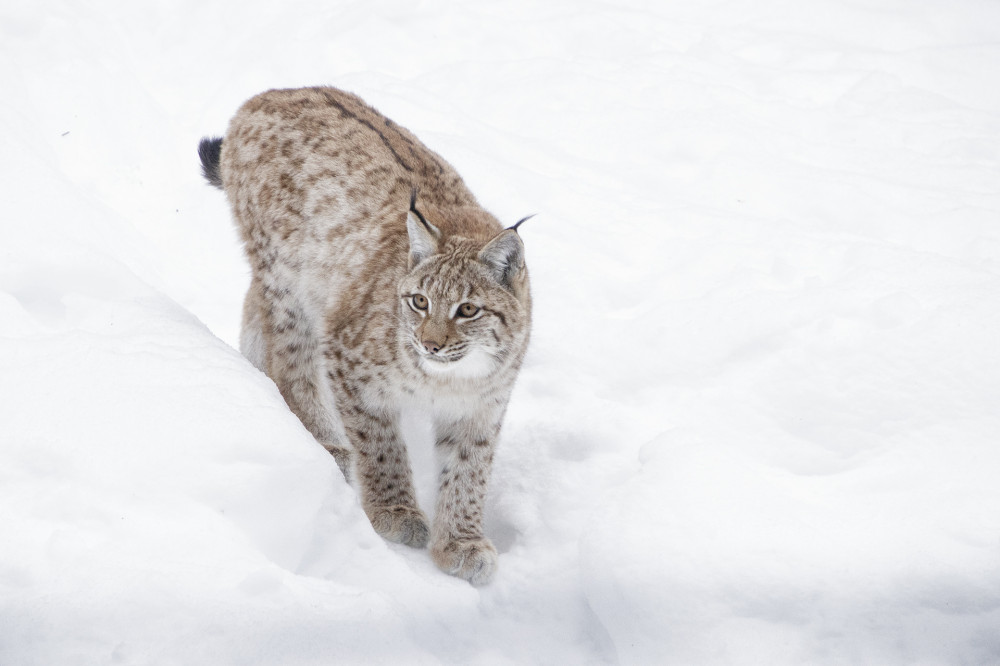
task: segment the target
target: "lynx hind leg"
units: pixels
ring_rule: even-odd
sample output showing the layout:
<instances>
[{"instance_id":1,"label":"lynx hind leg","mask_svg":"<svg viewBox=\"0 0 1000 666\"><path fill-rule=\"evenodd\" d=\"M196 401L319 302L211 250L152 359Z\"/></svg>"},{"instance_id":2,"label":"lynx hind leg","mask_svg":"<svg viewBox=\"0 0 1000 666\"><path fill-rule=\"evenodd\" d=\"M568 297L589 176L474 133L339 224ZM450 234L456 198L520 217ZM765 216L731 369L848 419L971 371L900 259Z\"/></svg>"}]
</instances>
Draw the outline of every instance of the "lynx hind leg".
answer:
<instances>
[{"instance_id":1,"label":"lynx hind leg","mask_svg":"<svg viewBox=\"0 0 1000 666\"><path fill-rule=\"evenodd\" d=\"M243 322L240 339L241 352L259 369L265 372L275 383L290 409L317 440L334 458L346 478L351 479L352 452L336 409L333 394L327 382L322 352L316 329L303 307L284 289L267 289L262 281L254 279L244 303Z\"/></svg>"},{"instance_id":2,"label":"lynx hind leg","mask_svg":"<svg viewBox=\"0 0 1000 666\"><path fill-rule=\"evenodd\" d=\"M264 322L263 310L264 306L261 293L262 289L260 284L257 280L253 280L244 300L239 344L241 353L260 371L266 372L267 366L266 344L263 330Z\"/></svg>"}]
</instances>

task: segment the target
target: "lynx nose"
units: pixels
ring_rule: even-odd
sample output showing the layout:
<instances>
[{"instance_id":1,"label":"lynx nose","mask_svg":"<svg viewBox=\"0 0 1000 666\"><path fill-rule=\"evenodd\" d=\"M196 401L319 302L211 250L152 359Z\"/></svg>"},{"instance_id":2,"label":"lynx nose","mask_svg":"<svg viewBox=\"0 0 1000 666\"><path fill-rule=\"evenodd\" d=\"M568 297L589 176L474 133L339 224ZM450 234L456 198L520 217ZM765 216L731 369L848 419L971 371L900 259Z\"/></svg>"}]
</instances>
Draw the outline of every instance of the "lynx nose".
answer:
<instances>
[{"instance_id":1,"label":"lynx nose","mask_svg":"<svg viewBox=\"0 0 1000 666\"><path fill-rule=\"evenodd\" d=\"M438 352L441 348L440 344L434 341L430 340L423 340L422 343L427 352L434 354Z\"/></svg>"}]
</instances>

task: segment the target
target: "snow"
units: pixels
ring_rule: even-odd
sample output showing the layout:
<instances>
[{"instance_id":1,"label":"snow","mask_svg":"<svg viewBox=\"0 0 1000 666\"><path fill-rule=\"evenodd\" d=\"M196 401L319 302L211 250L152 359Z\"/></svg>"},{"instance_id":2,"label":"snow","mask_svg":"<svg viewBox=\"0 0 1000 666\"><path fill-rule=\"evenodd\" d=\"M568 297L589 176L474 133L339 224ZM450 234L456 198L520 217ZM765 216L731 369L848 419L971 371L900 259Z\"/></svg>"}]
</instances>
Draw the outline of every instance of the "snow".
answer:
<instances>
[{"instance_id":1,"label":"snow","mask_svg":"<svg viewBox=\"0 0 1000 666\"><path fill-rule=\"evenodd\" d=\"M4 210L0 251L0 530L0 664L234 664L417 663L980 664L1000 662L1000 204L1000 7L984 0L928 1L769 0L692 3L581 0L540 3L338 2L144 3L44 1L0 6L0 156ZM195 149L200 136L220 134L241 101L266 88L330 83L358 93L454 163L484 204L504 221L539 214L522 226L536 299L532 347L508 413L492 479L486 526L501 554L495 583L479 590L437 571L426 554L378 539L332 460L288 411L273 384L234 351L248 271L222 195L201 180ZM433 492L427 426L412 414L406 420L425 509Z\"/></svg>"}]
</instances>

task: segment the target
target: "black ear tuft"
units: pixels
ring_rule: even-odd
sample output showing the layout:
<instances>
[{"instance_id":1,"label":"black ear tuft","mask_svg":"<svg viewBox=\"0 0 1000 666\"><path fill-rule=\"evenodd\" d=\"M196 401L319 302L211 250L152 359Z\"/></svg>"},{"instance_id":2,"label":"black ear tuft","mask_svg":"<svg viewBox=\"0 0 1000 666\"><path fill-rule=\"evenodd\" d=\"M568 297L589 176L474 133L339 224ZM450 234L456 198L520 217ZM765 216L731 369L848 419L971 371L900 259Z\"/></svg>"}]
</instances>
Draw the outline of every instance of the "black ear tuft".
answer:
<instances>
[{"instance_id":1,"label":"black ear tuft","mask_svg":"<svg viewBox=\"0 0 1000 666\"><path fill-rule=\"evenodd\" d=\"M418 191L415 186L411 192L410 206L406 220L407 230L410 248L409 257L409 266L411 270L420 263L430 256L438 252L441 233L439 229L429 222L415 206Z\"/></svg>"},{"instance_id":2,"label":"black ear tuft","mask_svg":"<svg viewBox=\"0 0 1000 666\"><path fill-rule=\"evenodd\" d=\"M438 230L428 222L421 212L416 207L416 201L418 193L418 189L415 185L411 191L411 197L409 211L413 213L419 220L422 225L437 238L439 234Z\"/></svg>"},{"instance_id":3,"label":"black ear tuft","mask_svg":"<svg viewBox=\"0 0 1000 666\"><path fill-rule=\"evenodd\" d=\"M205 179L212 185L220 189L223 188L220 171L220 158L223 139L219 137L211 138L202 138L199 144L198 151L202 166L202 173Z\"/></svg>"},{"instance_id":4,"label":"black ear tuft","mask_svg":"<svg viewBox=\"0 0 1000 666\"><path fill-rule=\"evenodd\" d=\"M537 214L531 214L521 219L509 228L507 228L516 232L521 224L526 221L534 217Z\"/></svg>"}]
</instances>

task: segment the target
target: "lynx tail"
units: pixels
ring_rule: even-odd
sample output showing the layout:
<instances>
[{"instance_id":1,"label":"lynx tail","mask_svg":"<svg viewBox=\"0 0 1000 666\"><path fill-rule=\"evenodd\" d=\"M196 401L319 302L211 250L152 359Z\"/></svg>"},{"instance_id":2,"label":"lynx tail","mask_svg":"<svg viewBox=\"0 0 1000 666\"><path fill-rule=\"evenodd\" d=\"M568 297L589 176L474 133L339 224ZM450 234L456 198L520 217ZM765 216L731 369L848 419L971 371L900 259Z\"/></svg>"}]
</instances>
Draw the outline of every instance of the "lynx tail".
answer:
<instances>
[{"instance_id":1,"label":"lynx tail","mask_svg":"<svg viewBox=\"0 0 1000 666\"><path fill-rule=\"evenodd\" d=\"M223 188L219 167L221 150L223 138L203 138L199 144L198 151L202 166L202 172L204 177L210 184L220 189Z\"/></svg>"}]
</instances>

